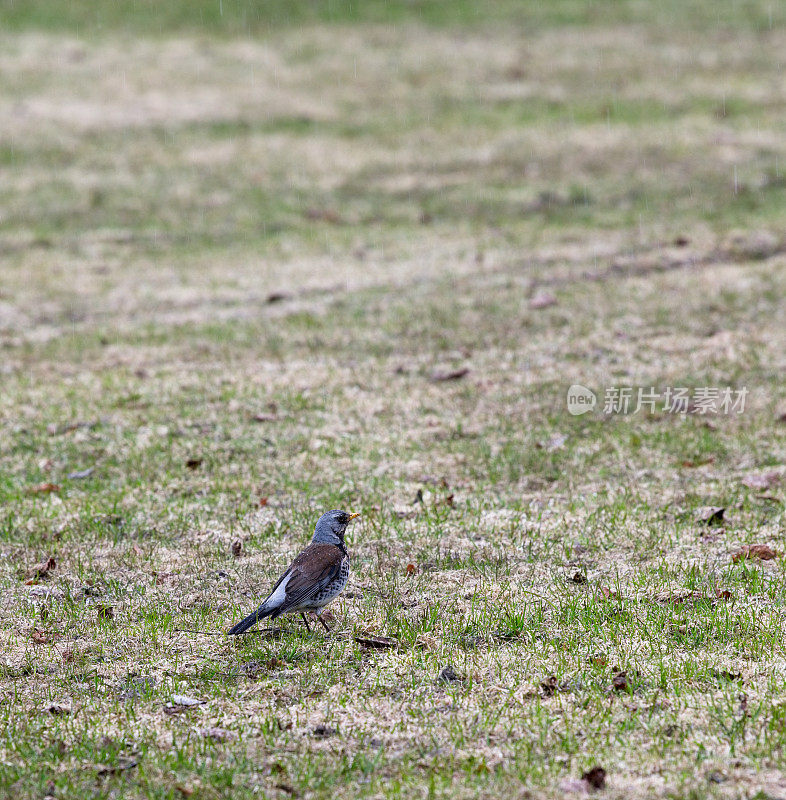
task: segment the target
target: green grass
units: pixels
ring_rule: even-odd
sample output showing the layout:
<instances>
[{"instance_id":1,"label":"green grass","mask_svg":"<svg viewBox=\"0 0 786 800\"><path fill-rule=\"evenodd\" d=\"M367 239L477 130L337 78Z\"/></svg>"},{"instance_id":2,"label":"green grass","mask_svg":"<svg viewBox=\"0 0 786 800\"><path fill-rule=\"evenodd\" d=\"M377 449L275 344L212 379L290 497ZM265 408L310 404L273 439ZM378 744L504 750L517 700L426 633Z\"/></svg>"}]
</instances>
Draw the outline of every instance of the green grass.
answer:
<instances>
[{"instance_id":1,"label":"green grass","mask_svg":"<svg viewBox=\"0 0 786 800\"><path fill-rule=\"evenodd\" d=\"M90 3L85 0L70 0L66 5L48 0L4 0L0 6L0 21L10 29L37 28L85 33L120 31L153 35L178 31L200 32L212 35L263 34L280 27L319 23L366 23L399 24L414 23L438 26L517 25L527 29L568 25L603 25L644 21L670 26L678 14L683 22L700 29L709 24L717 28L765 30L783 22L783 10L776 4L758 0L693 5L689 10L679 3L649 3L638 0L559 0L546 4L523 0L505 0L482 6L466 0L449 3L439 0L376 0L360 3L349 0L296 0L292 2L277 0L175 0L163 6L150 0Z\"/></svg>"},{"instance_id":2,"label":"green grass","mask_svg":"<svg viewBox=\"0 0 786 800\"><path fill-rule=\"evenodd\" d=\"M604 766L607 798L778 796L784 761L784 559L732 561L742 545L764 544L783 552L786 439L784 386L783 100L779 92L784 13L775 3L508 2L472 3L61 3L0 1L6 122L0 135L0 581L4 622L0 670L0 797L562 797L578 789L586 769ZM338 506L362 513L348 535L354 571L326 635L287 617L266 632L228 641L223 631L252 609L306 541L320 512ZM604 392L610 387L748 387L744 414L602 413ZM601 406L583 417L566 414L566 392L574 382L594 389ZM725 508L718 525L700 521L705 505ZM200 706L172 710L175 694L199 699ZM56 567L37 579L32 570L52 556ZM389 637L390 649L367 647L372 637ZM745 485L773 471L770 486ZM448 665L459 679L438 679Z\"/></svg>"}]
</instances>

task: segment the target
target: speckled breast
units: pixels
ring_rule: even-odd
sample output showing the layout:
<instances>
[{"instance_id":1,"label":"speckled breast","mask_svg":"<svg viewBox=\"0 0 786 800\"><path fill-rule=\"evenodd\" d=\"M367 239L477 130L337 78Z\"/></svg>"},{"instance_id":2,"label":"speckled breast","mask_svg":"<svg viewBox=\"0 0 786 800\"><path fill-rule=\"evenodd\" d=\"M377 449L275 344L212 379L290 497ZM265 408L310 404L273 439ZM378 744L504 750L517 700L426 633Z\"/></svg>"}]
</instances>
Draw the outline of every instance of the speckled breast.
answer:
<instances>
[{"instance_id":1,"label":"speckled breast","mask_svg":"<svg viewBox=\"0 0 786 800\"><path fill-rule=\"evenodd\" d=\"M317 595L314 598L314 607L319 608L324 606L337 596L343 589L347 582L350 568L350 560L348 556L345 556L342 561L338 576Z\"/></svg>"}]
</instances>

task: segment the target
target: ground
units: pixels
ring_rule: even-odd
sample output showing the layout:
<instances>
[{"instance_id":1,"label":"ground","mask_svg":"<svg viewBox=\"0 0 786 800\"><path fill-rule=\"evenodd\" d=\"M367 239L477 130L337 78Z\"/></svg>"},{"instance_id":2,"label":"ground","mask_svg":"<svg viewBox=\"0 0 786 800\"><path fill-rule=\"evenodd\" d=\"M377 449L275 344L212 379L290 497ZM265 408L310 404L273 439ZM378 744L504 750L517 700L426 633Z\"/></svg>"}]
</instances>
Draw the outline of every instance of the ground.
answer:
<instances>
[{"instance_id":1,"label":"ground","mask_svg":"<svg viewBox=\"0 0 786 800\"><path fill-rule=\"evenodd\" d=\"M194 2L169 4L0 2L0 378L0 586L2 593L0 795L16 797L564 797L786 797L786 656L783 643L786 468L786 241L783 236L786 195L786 11L776 3L499 2L482 19L470 3L269 4ZM347 536L354 566L346 592L332 607L331 635L288 617L232 641L223 632L257 604L330 507L362 512ZM685 412L635 407L636 390L688 388L695 402ZM704 386L746 392L744 408L703 414L695 400ZM572 383L593 389L599 404L586 415L570 416L565 399ZM629 413L610 413L605 395L616 386L635 390Z\"/></svg>"}]
</instances>

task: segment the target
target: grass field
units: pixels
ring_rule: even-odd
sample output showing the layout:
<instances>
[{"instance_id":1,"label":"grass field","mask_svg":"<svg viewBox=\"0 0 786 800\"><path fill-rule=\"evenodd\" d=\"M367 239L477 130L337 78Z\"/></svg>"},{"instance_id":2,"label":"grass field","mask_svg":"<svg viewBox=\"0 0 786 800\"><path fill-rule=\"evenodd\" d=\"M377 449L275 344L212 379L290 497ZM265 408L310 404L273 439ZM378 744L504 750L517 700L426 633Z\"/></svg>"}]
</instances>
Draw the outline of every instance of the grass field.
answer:
<instances>
[{"instance_id":1,"label":"grass field","mask_svg":"<svg viewBox=\"0 0 786 800\"><path fill-rule=\"evenodd\" d=\"M429 797L786 798L786 689L784 543L786 484L786 10L779 3L499 2L482 15L472 2L69 2L0 0L0 589L2 593L0 796L12 798ZM354 571L326 634L287 618L233 641L222 633L253 608L330 507L362 512L348 533ZM604 413L604 392L611 387L747 389L744 413ZM575 382L595 390L600 404L583 417L567 414L566 391ZM597 765L608 773L601 789L581 777Z\"/></svg>"}]
</instances>

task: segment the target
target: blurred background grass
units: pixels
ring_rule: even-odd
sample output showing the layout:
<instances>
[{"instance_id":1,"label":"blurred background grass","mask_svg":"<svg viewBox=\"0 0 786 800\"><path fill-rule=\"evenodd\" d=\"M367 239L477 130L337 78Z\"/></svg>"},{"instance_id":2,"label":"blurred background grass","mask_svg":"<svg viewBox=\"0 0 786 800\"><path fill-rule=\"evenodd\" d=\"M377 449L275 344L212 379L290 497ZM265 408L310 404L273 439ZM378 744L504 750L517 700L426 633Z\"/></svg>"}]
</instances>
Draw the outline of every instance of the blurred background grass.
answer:
<instances>
[{"instance_id":1,"label":"blurred background grass","mask_svg":"<svg viewBox=\"0 0 786 800\"><path fill-rule=\"evenodd\" d=\"M7 29L39 28L87 35L107 31L147 34L201 31L218 35L261 34L276 28L307 23L376 23L393 24L413 22L437 26L453 25L472 26L492 24L513 25L524 29L568 25L650 24L670 26L676 21L701 33L708 28L734 30L764 30L784 24L786 5L772 0L747 0L743 2L692 2L641 0L551 0L547 3L528 0L495 0L486 4L467 0L322 0L173 0L163 3L152 0L121 1L101 0L3 0L0 4L0 24Z\"/></svg>"}]
</instances>

